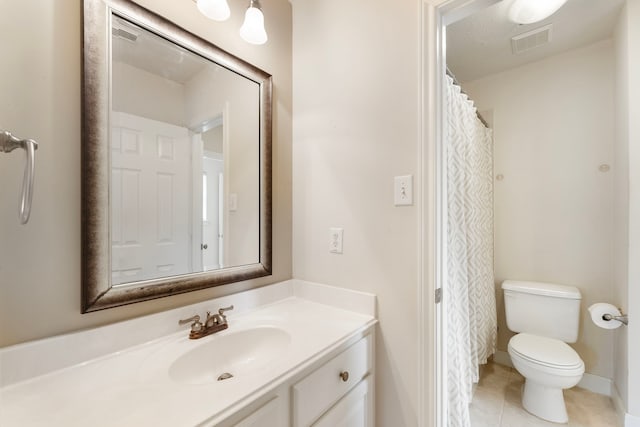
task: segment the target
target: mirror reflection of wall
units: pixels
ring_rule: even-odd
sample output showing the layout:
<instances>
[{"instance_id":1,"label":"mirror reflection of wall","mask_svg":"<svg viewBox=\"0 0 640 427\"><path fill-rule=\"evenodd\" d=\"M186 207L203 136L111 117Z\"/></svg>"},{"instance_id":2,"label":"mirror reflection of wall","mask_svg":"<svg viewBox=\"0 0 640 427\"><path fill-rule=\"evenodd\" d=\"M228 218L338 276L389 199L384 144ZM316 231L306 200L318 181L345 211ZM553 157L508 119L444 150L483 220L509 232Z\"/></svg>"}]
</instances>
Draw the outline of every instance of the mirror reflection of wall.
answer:
<instances>
[{"instance_id":1,"label":"mirror reflection of wall","mask_svg":"<svg viewBox=\"0 0 640 427\"><path fill-rule=\"evenodd\" d=\"M259 262L259 102L259 85L142 28L114 15L112 33L111 191L112 281L114 285Z\"/></svg>"}]
</instances>

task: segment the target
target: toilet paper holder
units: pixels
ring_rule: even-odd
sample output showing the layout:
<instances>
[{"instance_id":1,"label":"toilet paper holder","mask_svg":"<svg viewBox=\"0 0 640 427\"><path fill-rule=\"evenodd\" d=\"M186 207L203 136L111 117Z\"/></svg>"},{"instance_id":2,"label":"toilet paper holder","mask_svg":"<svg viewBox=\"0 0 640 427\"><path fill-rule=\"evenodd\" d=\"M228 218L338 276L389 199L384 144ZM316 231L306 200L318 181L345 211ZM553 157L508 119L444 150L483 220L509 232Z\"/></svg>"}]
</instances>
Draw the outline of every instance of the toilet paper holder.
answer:
<instances>
[{"instance_id":1,"label":"toilet paper holder","mask_svg":"<svg viewBox=\"0 0 640 427\"><path fill-rule=\"evenodd\" d=\"M624 324L624 325L628 325L628 315L624 314L622 314L619 316L615 316L611 314L607 313L606 313L602 316L603 320L607 321L616 320Z\"/></svg>"}]
</instances>

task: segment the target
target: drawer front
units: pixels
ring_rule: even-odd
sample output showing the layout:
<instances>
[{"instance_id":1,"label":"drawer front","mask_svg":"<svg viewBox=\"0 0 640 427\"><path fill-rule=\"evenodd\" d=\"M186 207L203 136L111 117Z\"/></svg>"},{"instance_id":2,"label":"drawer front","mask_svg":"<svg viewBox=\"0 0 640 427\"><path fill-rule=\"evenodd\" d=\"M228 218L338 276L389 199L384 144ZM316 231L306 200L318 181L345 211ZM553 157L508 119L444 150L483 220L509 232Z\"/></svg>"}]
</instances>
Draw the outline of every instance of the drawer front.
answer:
<instances>
[{"instance_id":1,"label":"drawer front","mask_svg":"<svg viewBox=\"0 0 640 427\"><path fill-rule=\"evenodd\" d=\"M371 371L371 355L372 351L371 336L369 335L356 343L293 386L293 425L297 427L308 426L366 376Z\"/></svg>"},{"instance_id":2,"label":"drawer front","mask_svg":"<svg viewBox=\"0 0 640 427\"><path fill-rule=\"evenodd\" d=\"M372 375L368 375L344 397L340 400L330 409L322 415L320 419L313 424L313 427L374 427L373 402L372 390L373 379Z\"/></svg>"}]
</instances>

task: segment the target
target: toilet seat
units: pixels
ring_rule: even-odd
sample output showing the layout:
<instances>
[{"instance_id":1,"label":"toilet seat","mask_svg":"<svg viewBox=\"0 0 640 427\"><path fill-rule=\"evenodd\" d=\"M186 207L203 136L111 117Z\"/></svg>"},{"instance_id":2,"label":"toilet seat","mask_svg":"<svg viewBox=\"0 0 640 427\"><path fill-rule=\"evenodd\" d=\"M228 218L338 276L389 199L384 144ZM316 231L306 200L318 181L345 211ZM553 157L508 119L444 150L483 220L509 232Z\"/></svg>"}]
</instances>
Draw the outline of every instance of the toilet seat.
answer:
<instances>
[{"instance_id":1,"label":"toilet seat","mask_svg":"<svg viewBox=\"0 0 640 427\"><path fill-rule=\"evenodd\" d=\"M547 368L560 375L575 375L577 370L584 372L584 363L579 356L576 351L564 342L556 339L524 333L521 333L511 338L508 345L508 349L510 354L542 368Z\"/></svg>"}]
</instances>

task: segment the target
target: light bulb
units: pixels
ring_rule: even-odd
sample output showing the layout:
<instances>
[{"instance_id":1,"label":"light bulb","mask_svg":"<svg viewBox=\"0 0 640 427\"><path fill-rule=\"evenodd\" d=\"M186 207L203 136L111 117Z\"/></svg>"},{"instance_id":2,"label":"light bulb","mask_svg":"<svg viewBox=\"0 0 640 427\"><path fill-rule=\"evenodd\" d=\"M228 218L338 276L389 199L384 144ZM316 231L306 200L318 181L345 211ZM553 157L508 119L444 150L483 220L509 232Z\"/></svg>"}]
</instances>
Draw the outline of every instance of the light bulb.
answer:
<instances>
[{"instance_id":1,"label":"light bulb","mask_svg":"<svg viewBox=\"0 0 640 427\"><path fill-rule=\"evenodd\" d=\"M520 24L531 24L542 20L550 16L563 6L567 0L514 0L510 6L508 12L509 19L513 22Z\"/></svg>"},{"instance_id":2,"label":"light bulb","mask_svg":"<svg viewBox=\"0 0 640 427\"><path fill-rule=\"evenodd\" d=\"M226 0L197 0L197 7L200 12L208 18L217 21L224 21L230 17L230 9L228 5Z\"/></svg>"},{"instance_id":3,"label":"light bulb","mask_svg":"<svg viewBox=\"0 0 640 427\"><path fill-rule=\"evenodd\" d=\"M264 16L260 8L259 2L256 0L251 0L249 7L246 12L244 22L240 30L240 34L243 39L249 43L260 45L265 43L268 39L264 26Z\"/></svg>"}]
</instances>

